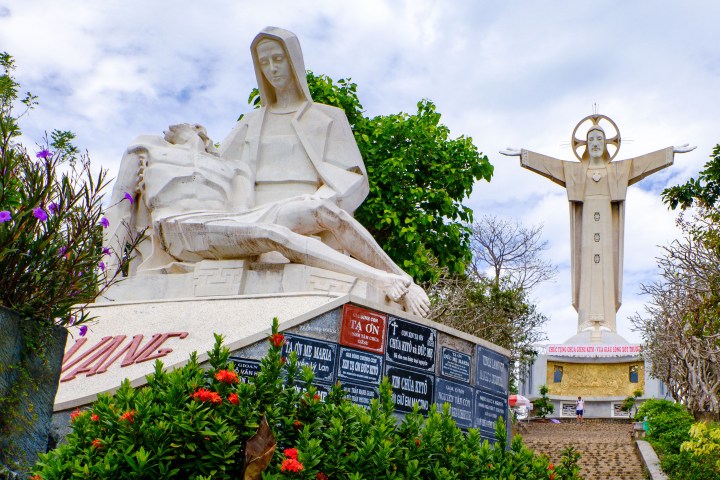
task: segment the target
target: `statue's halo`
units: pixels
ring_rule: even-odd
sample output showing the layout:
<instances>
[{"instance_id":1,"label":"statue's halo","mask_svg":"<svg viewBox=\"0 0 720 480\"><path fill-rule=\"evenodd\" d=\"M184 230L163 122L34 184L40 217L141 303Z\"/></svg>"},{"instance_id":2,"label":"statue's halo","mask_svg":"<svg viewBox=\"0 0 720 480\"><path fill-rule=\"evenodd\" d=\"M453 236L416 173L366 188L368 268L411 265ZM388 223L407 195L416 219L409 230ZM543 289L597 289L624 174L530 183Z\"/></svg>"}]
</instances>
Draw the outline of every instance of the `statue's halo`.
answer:
<instances>
[{"instance_id":1,"label":"statue's halo","mask_svg":"<svg viewBox=\"0 0 720 480\"><path fill-rule=\"evenodd\" d=\"M606 150L609 145L616 147L611 156L608 150L610 162L616 157L619 151L621 143L621 137L619 129L614 121L610 118L604 115L598 114L594 114L586 117L579 121L572 133L571 142L572 151L578 160L583 161L582 155L578 153L578 148L587 146L587 134L593 126L600 126L606 134ZM600 125L600 121L605 121L613 127L615 134L611 137L607 136L611 133ZM578 138L577 134L579 130L584 131L583 138ZM585 129L580 129L588 122L592 123Z\"/></svg>"}]
</instances>

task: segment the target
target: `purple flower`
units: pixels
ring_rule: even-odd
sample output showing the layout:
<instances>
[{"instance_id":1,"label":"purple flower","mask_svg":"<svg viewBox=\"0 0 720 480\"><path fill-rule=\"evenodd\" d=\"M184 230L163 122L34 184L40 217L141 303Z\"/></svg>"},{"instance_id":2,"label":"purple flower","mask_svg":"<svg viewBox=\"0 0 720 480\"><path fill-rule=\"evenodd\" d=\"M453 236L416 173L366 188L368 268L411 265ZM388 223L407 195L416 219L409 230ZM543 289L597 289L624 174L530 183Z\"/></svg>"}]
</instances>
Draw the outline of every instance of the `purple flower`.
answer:
<instances>
[{"instance_id":1,"label":"purple flower","mask_svg":"<svg viewBox=\"0 0 720 480\"><path fill-rule=\"evenodd\" d=\"M102 250L102 254L105 255L111 255L111 252L109 248L107 247L103 247Z\"/></svg>"},{"instance_id":2,"label":"purple flower","mask_svg":"<svg viewBox=\"0 0 720 480\"><path fill-rule=\"evenodd\" d=\"M81 336L85 336L87 332L87 326L83 325L82 325L79 330L79 335Z\"/></svg>"},{"instance_id":3,"label":"purple flower","mask_svg":"<svg viewBox=\"0 0 720 480\"><path fill-rule=\"evenodd\" d=\"M11 220L12 219L11 214L9 211L5 210L1 211L0 212L0 223L3 223Z\"/></svg>"},{"instance_id":4,"label":"purple flower","mask_svg":"<svg viewBox=\"0 0 720 480\"><path fill-rule=\"evenodd\" d=\"M133 202L134 204L134 200L132 196L129 192L124 192L124 200L128 200L132 206Z\"/></svg>"},{"instance_id":5,"label":"purple flower","mask_svg":"<svg viewBox=\"0 0 720 480\"><path fill-rule=\"evenodd\" d=\"M108 228L110 224L109 220L105 217L103 217L100 219L100 223L104 228Z\"/></svg>"},{"instance_id":6,"label":"purple flower","mask_svg":"<svg viewBox=\"0 0 720 480\"><path fill-rule=\"evenodd\" d=\"M74 315L73 314L70 318L69 326L73 326L76 321L76 316Z\"/></svg>"},{"instance_id":7,"label":"purple flower","mask_svg":"<svg viewBox=\"0 0 720 480\"><path fill-rule=\"evenodd\" d=\"M40 151L36 154L37 159L38 158L45 159L52 156L52 154L49 150L45 149L44 149Z\"/></svg>"},{"instance_id":8,"label":"purple flower","mask_svg":"<svg viewBox=\"0 0 720 480\"><path fill-rule=\"evenodd\" d=\"M50 213L55 214L57 213L59 207L58 207L57 203L53 202L50 202L49 206L48 204L48 211L49 209Z\"/></svg>"},{"instance_id":9,"label":"purple flower","mask_svg":"<svg viewBox=\"0 0 720 480\"><path fill-rule=\"evenodd\" d=\"M42 222L46 221L48 219L48 215L47 214L41 207L37 207L32 210L33 214L33 216Z\"/></svg>"},{"instance_id":10,"label":"purple flower","mask_svg":"<svg viewBox=\"0 0 720 480\"><path fill-rule=\"evenodd\" d=\"M99 265L98 265L102 273L103 272L104 272L106 268L106 267L103 261L99 262Z\"/></svg>"}]
</instances>

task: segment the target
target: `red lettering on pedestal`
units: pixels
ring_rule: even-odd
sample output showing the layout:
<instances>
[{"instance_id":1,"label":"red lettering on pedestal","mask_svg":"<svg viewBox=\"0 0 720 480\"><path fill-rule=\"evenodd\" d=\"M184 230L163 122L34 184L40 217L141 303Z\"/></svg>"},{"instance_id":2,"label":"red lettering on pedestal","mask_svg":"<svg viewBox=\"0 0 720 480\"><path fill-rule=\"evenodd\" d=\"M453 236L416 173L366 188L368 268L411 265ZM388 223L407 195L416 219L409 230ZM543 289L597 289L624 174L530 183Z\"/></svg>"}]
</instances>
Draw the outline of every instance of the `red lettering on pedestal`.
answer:
<instances>
[{"instance_id":1,"label":"red lettering on pedestal","mask_svg":"<svg viewBox=\"0 0 720 480\"><path fill-rule=\"evenodd\" d=\"M78 358L70 361L88 340L84 338L80 339L69 349L63 360L62 374L72 368L72 370L59 380L63 382L72 380L82 373L88 376L104 373L119 359L125 355L120 367L125 367L135 364L163 357L172 352L172 348L160 348L168 339L176 337L183 339L188 336L188 332L168 332L170 333L154 334L144 347L140 348L144 335L137 335L116 354L111 358L113 354L125 341L128 336L122 335L111 337L103 337L97 344L80 354Z\"/></svg>"}]
</instances>

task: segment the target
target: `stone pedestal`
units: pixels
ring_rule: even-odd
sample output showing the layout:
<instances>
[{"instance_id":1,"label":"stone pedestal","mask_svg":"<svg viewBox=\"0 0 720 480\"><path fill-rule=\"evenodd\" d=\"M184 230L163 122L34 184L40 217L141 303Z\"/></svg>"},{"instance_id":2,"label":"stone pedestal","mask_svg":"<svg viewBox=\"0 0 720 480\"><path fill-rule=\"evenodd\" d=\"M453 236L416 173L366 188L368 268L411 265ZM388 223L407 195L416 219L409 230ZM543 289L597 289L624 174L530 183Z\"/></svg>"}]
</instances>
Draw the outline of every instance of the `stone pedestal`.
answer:
<instances>
[{"instance_id":1,"label":"stone pedestal","mask_svg":"<svg viewBox=\"0 0 720 480\"><path fill-rule=\"evenodd\" d=\"M315 382L321 397L339 380L353 402L366 407L377 394L382 377L389 377L398 416L402 416L418 404L421 412L427 412L432 403L451 403L451 413L462 428L478 427L485 438L494 440L494 423L499 417L508 418L509 352L481 339L407 313L400 309L347 294L314 291L308 292L223 296L158 301L108 302L91 306L91 314L99 318L84 337L74 337L68 341L55 408L57 428L62 432L67 426L70 410L87 406L101 393L114 391L125 377L135 386L142 386L154 368L154 360L160 359L167 369L184 365L192 351L197 351L200 363L207 359L205 352L213 347L215 333L222 334L238 373L246 378L254 376L268 350L268 339L273 317L279 317L279 327L286 337L283 356L295 352L301 365L310 366L315 372Z\"/></svg>"},{"instance_id":2,"label":"stone pedestal","mask_svg":"<svg viewBox=\"0 0 720 480\"><path fill-rule=\"evenodd\" d=\"M620 406L625 398L633 395L636 390L642 391L638 404L649 398L661 398L665 396L664 384L650 376L642 358L640 345L630 344L618 334L608 331L592 331L588 330L572 337L563 344L536 346L540 352L527 376L520 384L520 393L533 399L540 397L540 386L545 385L549 388L548 397L552 400L555 410L551 417L575 418L575 402L580 395L585 402L585 418L629 418L629 413L620 411Z\"/></svg>"}]
</instances>

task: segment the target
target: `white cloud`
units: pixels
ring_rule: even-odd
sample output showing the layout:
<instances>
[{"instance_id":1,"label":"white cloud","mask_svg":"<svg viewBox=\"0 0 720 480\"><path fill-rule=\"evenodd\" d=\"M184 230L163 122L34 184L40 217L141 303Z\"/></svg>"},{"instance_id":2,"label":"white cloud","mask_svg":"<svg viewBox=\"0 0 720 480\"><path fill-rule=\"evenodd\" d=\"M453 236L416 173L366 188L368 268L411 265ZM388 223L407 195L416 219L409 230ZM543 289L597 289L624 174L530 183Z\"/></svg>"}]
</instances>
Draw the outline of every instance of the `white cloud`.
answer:
<instances>
[{"instance_id":1,"label":"white cloud","mask_svg":"<svg viewBox=\"0 0 720 480\"><path fill-rule=\"evenodd\" d=\"M58 128L76 131L79 145L88 148L94 160L116 172L123 150L137 134L160 133L169 124L185 121L204 123L214 139L222 140L240 113L247 110L246 98L255 81L248 50L251 39L266 24L288 28L300 36L309 69L335 77L353 77L368 115L413 111L419 98L432 98L454 135L468 134L497 167L492 183L480 182L469 203L479 215L485 212L517 217L527 224L543 223L550 246L548 257L562 266L556 283L538 289L539 306L552 317L550 340L561 342L575 330L575 312L569 304L569 243L567 202L563 188L520 168L517 160L496 153L508 146L527 148L560 158L573 158L567 145L576 122L591 112L593 102L618 123L624 140L619 159L686 142L698 145L697 151L676 157L676 164L628 191L625 269L625 301L618 318L621 334L628 329L622 318L642 306L643 298L637 296L640 282L651 279L657 247L675 236L674 215L666 210L658 196L663 188L696 175L719 138L717 117L720 56L715 35L720 3L709 0L660 5L648 0L632 2L604 0L587 7L567 0L550 4L523 0L516 2L435 1L427 0L344 2L317 0L172 2L11 0L0 7L0 46L16 57L22 89L40 95L41 106L22 122L29 145L47 129Z\"/></svg>"}]
</instances>

